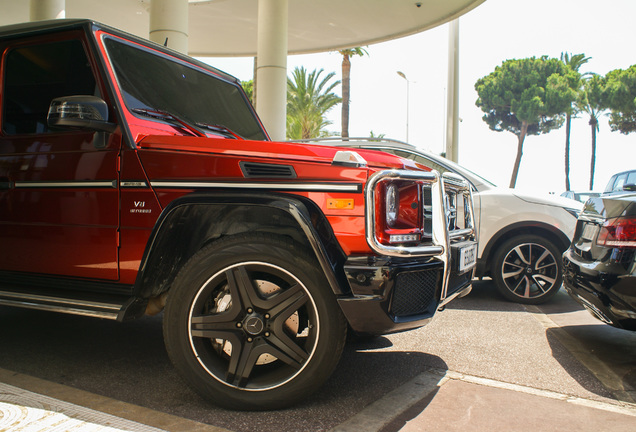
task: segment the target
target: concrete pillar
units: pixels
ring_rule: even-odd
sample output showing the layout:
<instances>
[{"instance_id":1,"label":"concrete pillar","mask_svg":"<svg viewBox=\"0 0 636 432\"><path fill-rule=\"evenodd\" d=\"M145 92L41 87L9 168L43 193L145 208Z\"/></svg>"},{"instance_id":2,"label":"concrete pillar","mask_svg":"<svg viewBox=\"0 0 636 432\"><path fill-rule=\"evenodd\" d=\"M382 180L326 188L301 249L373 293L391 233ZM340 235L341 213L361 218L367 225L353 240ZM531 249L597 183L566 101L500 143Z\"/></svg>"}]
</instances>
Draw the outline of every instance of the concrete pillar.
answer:
<instances>
[{"instance_id":1,"label":"concrete pillar","mask_svg":"<svg viewBox=\"0 0 636 432\"><path fill-rule=\"evenodd\" d=\"M458 135L459 117L458 113L459 97L459 18L449 23L449 40L448 63L447 109L446 134L446 158L458 163Z\"/></svg>"},{"instance_id":2,"label":"concrete pillar","mask_svg":"<svg viewBox=\"0 0 636 432\"><path fill-rule=\"evenodd\" d=\"M288 19L288 0L258 0L257 60L257 69L256 80L258 84L256 88L256 110L270 136L274 140L284 140L286 136L286 110L287 76Z\"/></svg>"},{"instance_id":3,"label":"concrete pillar","mask_svg":"<svg viewBox=\"0 0 636 432\"><path fill-rule=\"evenodd\" d=\"M30 21L35 21L55 19L61 19L65 18L65 0L30 0Z\"/></svg>"},{"instance_id":4,"label":"concrete pillar","mask_svg":"<svg viewBox=\"0 0 636 432\"><path fill-rule=\"evenodd\" d=\"M185 54L187 54L188 48L188 0L151 0L150 7L150 15L149 38L150 40Z\"/></svg>"}]
</instances>

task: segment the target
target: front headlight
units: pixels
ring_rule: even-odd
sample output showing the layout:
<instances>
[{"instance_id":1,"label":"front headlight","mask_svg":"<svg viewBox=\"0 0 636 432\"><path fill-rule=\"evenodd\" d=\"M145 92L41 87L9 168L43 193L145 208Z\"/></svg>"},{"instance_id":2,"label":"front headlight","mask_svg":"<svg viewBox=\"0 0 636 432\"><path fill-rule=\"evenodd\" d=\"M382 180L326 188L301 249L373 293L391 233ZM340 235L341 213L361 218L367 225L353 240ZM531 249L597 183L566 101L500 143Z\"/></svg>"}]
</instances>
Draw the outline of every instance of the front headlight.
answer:
<instances>
[{"instance_id":1,"label":"front headlight","mask_svg":"<svg viewBox=\"0 0 636 432\"><path fill-rule=\"evenodd\" d=\"M387 226L391 228L395 227L396 219L397 221L398 213L399 193L397 185L394 183L390 183L386 188L385 204L386 214L386 222Z\"/></svg>"}]
</instances>

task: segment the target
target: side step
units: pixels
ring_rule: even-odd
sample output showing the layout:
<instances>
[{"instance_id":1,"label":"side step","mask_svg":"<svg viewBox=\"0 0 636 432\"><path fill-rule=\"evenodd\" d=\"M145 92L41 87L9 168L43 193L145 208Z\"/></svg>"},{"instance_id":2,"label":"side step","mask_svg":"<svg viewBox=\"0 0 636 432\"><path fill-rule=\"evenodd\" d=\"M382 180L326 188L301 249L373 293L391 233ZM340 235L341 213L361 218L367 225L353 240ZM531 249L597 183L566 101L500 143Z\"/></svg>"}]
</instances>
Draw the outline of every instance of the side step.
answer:
<instances>
[{"instance_id":1,"label":"side step","mask_svg":"<svg viewBox=\"0 0 636 432\"><path fill-rule=\"evenodd\" d=\"M8 291L0 290L0 305L57 312L101 318L115 320L123 320L123 316L127 308L131 303L131 297L96 296L96 298L91 300L76 298L68 295L56 296L23 292Z\"/></svg>"}]
</instances>

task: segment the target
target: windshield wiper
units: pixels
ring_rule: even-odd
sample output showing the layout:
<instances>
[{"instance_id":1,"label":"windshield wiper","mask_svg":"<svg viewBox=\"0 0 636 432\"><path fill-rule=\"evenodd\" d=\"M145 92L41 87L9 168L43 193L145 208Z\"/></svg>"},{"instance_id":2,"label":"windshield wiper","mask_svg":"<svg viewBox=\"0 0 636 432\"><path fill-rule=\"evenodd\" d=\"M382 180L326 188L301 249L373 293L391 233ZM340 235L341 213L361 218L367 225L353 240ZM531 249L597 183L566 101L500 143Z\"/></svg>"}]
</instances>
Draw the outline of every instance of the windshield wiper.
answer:
<instances>
[{"instance_id":1,"label":"windshield wiper","mask_svg":"<svg viewBox=\"0 0 636 432\"><path fill-rule=\"evenodd\" d=\"M220 133L230 138L237 139L244 139L244 138L225 126L216 124L196 123L194 124L198 127L207 129L217 133Z\"/></svg>"},{"instance_id":2,"label":"windshield wiper","mask_svg":"<svg viewBox=\"0 0 636 432\"><path fill-rule=\"evenodd\" d=\"M208 136L198 126L198 124L193 124L189 122L166 111L154 109L134 108L130 111L140 114L165 121L186 130L195 136L202 137Z\"/></svg>"}]
</instances>

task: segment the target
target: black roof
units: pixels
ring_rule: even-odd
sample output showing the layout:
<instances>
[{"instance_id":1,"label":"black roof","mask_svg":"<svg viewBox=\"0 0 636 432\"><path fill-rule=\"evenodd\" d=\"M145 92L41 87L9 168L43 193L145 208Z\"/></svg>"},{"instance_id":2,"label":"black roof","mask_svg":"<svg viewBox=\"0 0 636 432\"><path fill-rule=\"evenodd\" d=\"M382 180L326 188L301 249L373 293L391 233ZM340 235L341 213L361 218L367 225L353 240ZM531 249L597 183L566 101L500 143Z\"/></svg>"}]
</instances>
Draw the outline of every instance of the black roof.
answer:
<instances>
[{"instance_id":1,"label":"black roof","mask_svg":"<svg viewBox=\"0 0 636 432\"><path fill-rule=\"evenodd\" d=\"M19 37L34 36L53 32L80 29L88 33L92 33L95 29L103 29L110 33L121 36L126 39L133 40L142 44L149 45L158 50L166 52L174 56L191 63L195 63L205 69L212 69L219 75L230 81L239 83L238 79L205 63L199 61L193 58L151 41L131 34L90 19L56 19L52 20L38 21L15 24L4 26L0 26L0 41L4 39L11 39Z\"/></svg>"},{"instance_id":2,"label":"black roof","mask_svg":"<svg viewBox=\"0 0 636 432\"><path fill-rule=\"evenodd\" d=\"M91 20L85 19L56 19L54 20L50 20L29 22L0 26L0 38L16 36L22 36L60 30L74 29L79 28L88 28L93 24L97 24L101 27L102 25Z\"/></svg>"}]
</instances>

